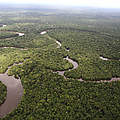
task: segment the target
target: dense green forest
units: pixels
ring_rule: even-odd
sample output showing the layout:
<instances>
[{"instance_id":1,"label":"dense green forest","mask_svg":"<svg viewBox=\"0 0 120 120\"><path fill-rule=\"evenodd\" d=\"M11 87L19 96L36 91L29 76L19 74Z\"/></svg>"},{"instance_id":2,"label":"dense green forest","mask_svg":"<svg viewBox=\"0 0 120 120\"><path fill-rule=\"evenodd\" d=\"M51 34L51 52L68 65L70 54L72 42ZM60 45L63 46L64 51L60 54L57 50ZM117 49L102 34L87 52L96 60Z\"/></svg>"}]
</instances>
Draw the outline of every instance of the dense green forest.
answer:
<instances>
[{"instance_id":1,"label":"dense green forest","mask_svg":"<svg viewBox=\"0 0 120 120\"><path fill-rule=\"evenodd\" d=\"M113 77L120 77L120 60L119 62L120 54L120 48L119 50L120 44L120 39L116 39L113 37L111 37L99 34L92 32L81 31L77 30L78 31L74 30L54 29L56 30L52 30L49 32L50 36L51 36L58 40L62 43L62 47L67 48L69 48L69 52L68 55L73 59L78 62L79 66L77 69L70 71L65 73L66 76L70 78L82 78L85 80L98 80L109 79ZM105 61L101 60L99 56L103 56L110 59L111 60Z\"/></svg>"},{"instance_id":2,"label":"dense green forest","mask_svg":"<svg viewBox=\"0 0 120 120\"><path fill-rule=\"evenodd\" d=\"M15 63L22 63L24 64L12 66L8 71L8 75L13 75L17 78L21 79L24 90L24 94L21 101L16 109L13 112L0 119L5 120L80 120L109 120L120 120L120 81L113 82L102 82L98 83L92 81L108 80L108 81L112 78L120 78L120 34L119 36L120 28L120 15L114 11L110 13L106 10L102 11L96 10L96 12L92 12L95 10L83 9L79 9L75 11L70 12L66 10L46 9L24 9L11 8L4 10L0 9L0 56L0 74L5 73L9 66L13 65ZM68 70L74 67L71 63L64 59L67 56L78 63L78 67L76 69ZM6 90L3 85L0 85L1 91L0 99L1 104L6 95ZM66 79L55 71L65 71ZM58 47L56 40L61 43L61 47ZM20 37L17 33L24 33L24 35ZM104 60L100 59L101 56L109 60ZM78 81L81 77L85 82ZM44 30L48 33L41 34Z\"/></svg>"},{"instance_id":3,"label":"dense green forest","mask_svg":"<svg viewBox=\"0 0 120 120\"><path fill-rule=\"evenodd\" d=\"M13 32L9 32L5 31L6 32L2 31L0 33L0 39L11 38L9 37L14 37L19 36L17 34Z\"/></svg>"},{"instance_id":4,"label":"dense green forest","mask_svg":"<svg viewBox=\"0 0 120 120\"><path fill-rule=\"evenodd\" d=\"M5 101L7 92L6 93L7 90L5 85L3 85L0 81L0 94L1 92L0 99L0 105Z\"/></svg>"}]
</instances>

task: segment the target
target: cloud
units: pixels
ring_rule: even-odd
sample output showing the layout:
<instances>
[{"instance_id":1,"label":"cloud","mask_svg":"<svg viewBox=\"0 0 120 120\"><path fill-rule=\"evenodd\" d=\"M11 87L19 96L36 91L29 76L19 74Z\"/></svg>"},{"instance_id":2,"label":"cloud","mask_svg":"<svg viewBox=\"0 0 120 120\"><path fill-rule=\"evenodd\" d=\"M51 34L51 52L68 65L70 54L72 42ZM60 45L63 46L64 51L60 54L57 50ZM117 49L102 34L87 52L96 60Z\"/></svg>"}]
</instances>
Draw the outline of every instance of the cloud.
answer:
<instances>
[{"instance_id":1,"label":"cloud","mask_svg":"<svg viewBox=\"0 0 120 120\"><path fill-rule=\"evenodd\" d=\"M102 7L110 7L114 8L115 7L120 8L120 0L3 0L5 1L1 0L0 1L0 2L11 3L29 3L27 4L31 3L34 4L32 3L37 4L39 3L40 4L58 5L69 5L67 6L71 5L84 6Z\"/></svg>"}]
</instances>

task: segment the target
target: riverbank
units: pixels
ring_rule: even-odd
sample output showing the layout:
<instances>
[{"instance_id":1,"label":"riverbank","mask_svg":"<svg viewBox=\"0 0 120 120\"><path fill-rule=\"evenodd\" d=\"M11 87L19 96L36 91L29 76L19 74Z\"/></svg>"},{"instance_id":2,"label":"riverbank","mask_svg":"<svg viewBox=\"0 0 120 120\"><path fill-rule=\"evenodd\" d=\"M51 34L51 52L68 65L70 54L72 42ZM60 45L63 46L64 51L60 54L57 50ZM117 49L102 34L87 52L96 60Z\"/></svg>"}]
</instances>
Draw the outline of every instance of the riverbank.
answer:
<instances>
[{"instance_id":1,"label":"riverbank","mask_svg":"<svg viewBox=\"0 0 120 120\"><path fill-rule=\"evenodd\" d=\"M67 77L63 74L67 71L70 71L76 69L77 69L78 65L79 64L75 61L71 59L67 56L66 58L63 58L72 64L73 66L73 68L68 70L62 71L58 71L54 72L57 73L62 76L65 78L63 79L67 79ZM86 81L81 78L77 79L78 81L83 82L91 82L95 83L108 82L120 81L120 78L119 78L114 77L114 78L109 79L111 80L102 80L90 81ZM62 46L61 41L60 43L57 39L56 42L58 44L57 48L60 48ZM107 61L110 59L106 58L105 58L101 56L99 58L102 60ZM66 49L67 52L70 52L68 51L70 50Z\"/></svg>"},{"instance_id":2,"label":"riverbank","mask_svg":"<svg viewBox=\"0 0 120 120\"><path fill-rule=\"evenodd\" d=\"M0 74L0 80L7 88L7 94L5 102L0 106L0 118L4 117L6 115L11 112L17 107L20 102L23 95L23 87L20 79L21 78L17 79L13 76L8 76L8 70L12 68L10 67L14 67L12 66L23 64L21 63L17 64L13 64L13 65L8 67L8 69L4 74Z\"/></svg>"}]
</instances>

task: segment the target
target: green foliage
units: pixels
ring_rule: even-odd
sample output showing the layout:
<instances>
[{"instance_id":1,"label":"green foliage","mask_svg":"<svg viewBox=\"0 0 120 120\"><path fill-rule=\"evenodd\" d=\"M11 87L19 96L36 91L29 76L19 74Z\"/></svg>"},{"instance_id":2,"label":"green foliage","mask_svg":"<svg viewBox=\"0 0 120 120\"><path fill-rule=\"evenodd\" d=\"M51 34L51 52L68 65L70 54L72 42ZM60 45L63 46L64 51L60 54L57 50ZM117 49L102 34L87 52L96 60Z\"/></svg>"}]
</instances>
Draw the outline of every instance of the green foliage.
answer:
<instances>
[{"instance_id":1,"label":"green foliage","mask_svg":"<svg viewBox=\"0 0 120 120\"><path fill-rule=\"evenodd\" d=\"M28 120L31 118L35 120L40 119L59 119L61 120L66 119L70 119L72 120L81 118L82 119L116 119L120 118L120 109L119 111L120 102L119 104L120 98L120 82L104 83L82 83L76 80L71 79L67 80L64 80L63 77L56 75L58 74L53 74L50 70L46 70L43 66L44 65L38 65L35 61L33 62L27 62L22 66L20 66L18 71L16 71L18 67L14 69L14 73L16 73L21 77L22 83L24 87L24 96L22 99L21 103L16 110L4 118L3 120L11 119L15 119L19 118L21 120L23 119Z\"/></svg>"},{"instance_id":2,"label":"green foliage","mask_svg":"<svg viewBox=\"0 0 120 120\"><path fill-rule=\"evenodd\" d=\"M0 83L0 95L1 93L0 98L0 105L5 101L7 93L7 89L6 86L1 83L1 80Z\"/></svg>"},{"instance_id":3,"label":"green foliage","mask_svg":"<svg viewBox=\"0 0 120 120\"><path fill-rule=\"evenodd\" d=\"M6 32L0 31L0 39L10 38L13 37L17 37L19 35L13 32L7 32L9 31Z\"/></svg>"},{"instance_id":4,"label":"green foliage","mask_svg":"<svg viewBox=\"0 0 120 120\"><path fill-rule=\"evenodd\" d=\"M69 48L70 49L69 53L68 53L71 58L78 62L79 65L77 69L70 71L65 72L65 76L71 78L82 78L85 80L101 80L106 79L104 80L110 79L113 77L120 77L120 61L118 61L120 57L120 39L113 39L110 37L100 34L92 32L84 31L74 29L65 29L60 28L60 29L51 30L49 33L50 36L58 40L63 44L61 45L65 48ZM108 58L111 60L105 61L100 59L100 56L103 56Z\"/></svg>"},{"instance_id":5,"label":"green foliage","mask_svg":"<svg viewBox=\"0 0 120 120\"><path fill-rule=\"evenodd\" d=\"M10 66L15 63L19 63L24 61L24 59L28 58L31 54L31 52L26 51L15 48L4 48L6 49L2 48L0 50L0 73L4 73L7 69L9 65Z\"/></svg>"},{"instance_id":6,"label":"green foliage","mask_svg":"<svg viewBox=\"0 0 120 120\"><path fill-rule=\"evenodd\" d=\"M113 77L120 77L120 40L119 35L120 29L119 14L115 15L118 17L113 17L114 13L108 14L105 12L100 13L92 11L73 11L67 12L60 10L45 10L41 9L31 10L33 9L27 10L16 9L14 10L7 10L5 11L1 10L0 15L0 45L2 48L0 48L0 73L4 73L11 64L23 62L23 64L14 66L8 71L8 75L13 75L17 78L21 77L20 78L22 82L24 90L24 94L22 98L21 102L15 110L11 113L0 119L7 120L75 120L101 120L99 119L106 120L110 119L113 120L120 120L120 82L102 83L87 82L86 80L93 81L104 79L110 79ZM67 71L74 66L63 58L67 56L67 55L78 63L78 68L70 71ZM0 83L1 96L0 101L2 103L6 94L6 88ZM62 71L66 69L65 75L69 79L63 79L65 78L52 71ZM25 35L20 37L15 35L16 31L17 32L25 33ZM62 45L60 48L57 48L56 40L60 41ZM107 61L101 60L99 56L102 56L110 59ZM83 78L86 82L80 82L77 78ZM39 34L43 31L47 31L47 33L43 35ZM6 27L2 27L3 23L7 25ZM69 48L69 52L65 50ZM13 47L11 48L4 48L5 47Z\"/></svg>"}]
</instances>

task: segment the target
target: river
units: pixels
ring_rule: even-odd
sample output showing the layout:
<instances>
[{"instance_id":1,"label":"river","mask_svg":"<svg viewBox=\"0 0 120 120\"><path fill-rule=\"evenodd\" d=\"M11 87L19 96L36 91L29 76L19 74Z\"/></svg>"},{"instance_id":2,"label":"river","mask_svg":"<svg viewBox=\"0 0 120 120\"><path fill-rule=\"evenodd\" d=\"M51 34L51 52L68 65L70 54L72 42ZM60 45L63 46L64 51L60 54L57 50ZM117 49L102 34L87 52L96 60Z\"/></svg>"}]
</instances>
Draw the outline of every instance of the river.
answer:
<instances>
[{"instance_id":1,"label":"river","mask_svg":"<svg viewBox=\"0 0 120 120\"><path fill-rule=\"evenodd\" d=\"M13 64L12 66L8 67L8 69L4 74L0 74L0 80L3 84L7 86L7 96L5 101L0 107L0 115L1 119L3 117L14 110L18 105L20 102L23 95L23 87L20 79L13 78L15 77L13 76L8 76L8 74L7 74L9 69L13 66L17 64ZM120 81L120 78L112 78L111 80L107 80L93 81L84 81L84 80L80 78L81 79L77 79L78 81L87 82L97 82L95 83L105 82ZM65 58L64 59L73 64L73 68L72 69L66 70L67 71L68 71L72 70L77 69L78 65L79 64L75 61L71 59L68 56ZM61 75L66 79L67 79L64 75L64 73L66 71L56 71L59 75ZM56 40L56 42L58 45L57 49L58 48L60 48L62 46L60 42ZM47 33L48 32L44 31L40 33L42 35ZM25 33L20 33L19 36L23 36L24 34ZM102 58L104 57L99 58L103 60L107 60L108 59L103 58L105 59ZM70 52L69 51L69 50L66 49L66 51ZM18 63L21 64L23 63ZM3 27L5 27L4 25ZM12 46L11 48L13 48Z\"/></svg>"},{"instance_id":2,"label":"river","mask_svg":"<svg viewBox=\"0 0 120 120\"><path fill-rule=\"evenodd\" d=\"M0 80L7 88L7 94L5 102L0 106L0 118L2 118L6 115L11 112L17 107L20 102L23 95L23 87L20 79L17 79L13 76L8 76L8 70L12 67L16 65L19 65L23 63L16 64L14 63L13 65L8 67L7 71L3 74L0 74ZM22 36L25 34L21 33L16 33L20 35L18 36ZM3 27L6 27L6 25L3 25ZM8 48L9 47L2 47L4 48ZM11 47L9 48L14 48L15 47Z\"/></svg>"},{"instance_id":3,"label":"river","mask_svg":"<svg viewBox=\"0 0 120 120\"><path fill-rule=\"evenodd\" d=\"M17 64L13 64L12 66L8 67L8 69L4 74L0 74L0 80L7 88L7 96L5 101L0 107L0 115L1 119L3 117L14 110L18 105L18 104L21 100L21 98L23 94L23 87L20 79L17 79L13 76L8 76L8 74L7 74L9 69L13 66L23 64L21 63Z\"/></svg>"}]
</instances>

